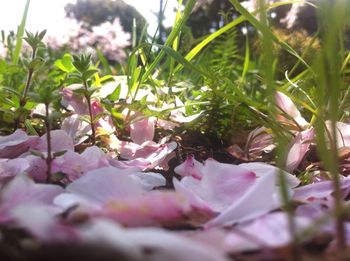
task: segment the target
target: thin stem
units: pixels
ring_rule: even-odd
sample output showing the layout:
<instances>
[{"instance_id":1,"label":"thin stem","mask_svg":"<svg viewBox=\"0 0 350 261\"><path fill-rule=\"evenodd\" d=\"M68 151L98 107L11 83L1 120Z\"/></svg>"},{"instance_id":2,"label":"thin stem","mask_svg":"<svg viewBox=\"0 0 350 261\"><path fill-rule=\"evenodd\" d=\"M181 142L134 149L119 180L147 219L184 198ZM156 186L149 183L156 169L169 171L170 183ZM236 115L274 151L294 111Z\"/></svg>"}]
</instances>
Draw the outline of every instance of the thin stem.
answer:
<instances>
[{"instance_id":1,"label":"thin stem","mask_svg":"<svg viewBox=\"0 0 350 261\"><path fill-rule=\"evenodd\" d=\"M46 115L45 120L46 133L47 145L47 155L46 159L47 169L47 181L48 183L51 182L51 177L52 175L51 170L53 158L52 158L51 139L51 132L50 134L51 128L49 114L49 105L47 102L45 105L45 111Z\"/></svg>"},{"instance_id":2,"label":"thin stem","mask_svg":"<svg viewBox=\"0 0 350 261\"><path fill-rule=\"evenodd\" d=\"M91 102L91 98L88 92L88 86L86 81L83 82L85 90L85 95L84 95L86 99L88 107L90 119L90 124L92 133L91 138L91 142L93 146L96 142L96 133L94 121L94 118L92 110Z\"/></svg>"},{"instance_id":3,"label":"thin stem","mask_svg":"<svg viewBox=\"0 0 350 261\"><path fill-rule=\"evenodd\" d=\"M19 106L20 104L20 111L22 111L22 110L26 104L27 100L27 95L31 85L32 78L34 71L33 67L28 69L28 74L26 84L20 99ZM17 129L20 123L20 120L21 116L19 115L15 120L15 124L14 128ZM36 55L36 50L34 47L32 54L32 61L35 59Z\"/></svg>"},{"instance_id":4,"label":"thin stem","mask_svg":"<svg viewBox=\"0 0 350 261\"><path fill-rule=\"evenodd\" d=\"M26 102L26 98L30 87L33 74L34 70L33 69L29 69L28 71L28 75L25 87L23 91L22 96L20 100L20 107L23 108L25 106Z\"/></svg>"},{"instance_id":5,"label":"thin stem","mask_svg":"<svg viewBox=\"0 0 350 261\"><path fill-rule=\"evenodd\" d=\"M20 102L20 107L22 108L24 107L26 103L26 99L28 92L30 88L32 78L34 70L31 68L29 69L28 70L28 75L26 84L24 89L22 95ZM32 54L32 62L35 59L36 55L36 50L34 47Z\"/></svg>"}]
</instances>

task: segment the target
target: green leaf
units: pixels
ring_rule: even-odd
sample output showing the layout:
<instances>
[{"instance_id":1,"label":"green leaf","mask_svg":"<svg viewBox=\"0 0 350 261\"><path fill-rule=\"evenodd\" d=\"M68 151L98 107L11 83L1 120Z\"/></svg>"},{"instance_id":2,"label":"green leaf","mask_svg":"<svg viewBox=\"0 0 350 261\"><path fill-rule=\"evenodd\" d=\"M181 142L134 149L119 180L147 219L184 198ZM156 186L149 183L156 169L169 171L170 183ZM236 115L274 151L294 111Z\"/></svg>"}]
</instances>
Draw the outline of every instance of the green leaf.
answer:
<instances>
[{"instance_id":1,"label":"green leaf","mask_svg":"<svg viewBox=\"0 0 350 261\"><path fill-rule=\"evenodd\" d=\"M86 70L86 71L82 73L82 77L84 80L88 80L90 78L96 73L99 71L95 69L90 69Z\"/></svg>"},{"instance_id":2,"label":"green leaf","mask_svg":"<svg viewBox=\"0 0 350 261\"><path fill-rule=\"evenodd\" d=\"M30 121L31 120L26 119L24 123L29 134L32 135L39 136L39 135L35 129L32 125Z\"/></svg>"},{"instance_id":3,"label":"green leaf","mask_svg":"<svg viewBox=\"0 0 350 261\"><path fill-rule=\"evenodd\" d=\"M38 68L44 64L45 62L45 60L41 59L43 58L38 57L33 60L27 65L28 69L33 70L37 69Z\"/></svg>"},{"instance_id":4,"label":"green leaf","mask_svg":"<svg viewBox=\"0 0 350 261\"><path fill-rule=\"evenodd\" d=\"M70 73L74 71L75 69L72 62L72 56L69 54L65 54L62 58L55 61L55 63L56 67L63 71L67 73Z\"/></svg>"},{"instance_id":5,"label":"green leaf","mask_svg":"<svg viewBox=\"0 0 350 261\"><path fill-rule=\"evenodd\" d=\"M43 159L45 159L45 158L44 154L40 151L39 150L31 149L30 152L32 155L37 156Z\"/></svg>"},{"instance_id":6,"label":"green leaf","mask_svg":"<svg viewBox=\"0 0 350 261\"><path fill-rule=\"evenodd\" d=\"M67 152L67 150L63 150L63 151L54 152L53 155L54 158L62 156Z\"/></svg>"}]
</instances>

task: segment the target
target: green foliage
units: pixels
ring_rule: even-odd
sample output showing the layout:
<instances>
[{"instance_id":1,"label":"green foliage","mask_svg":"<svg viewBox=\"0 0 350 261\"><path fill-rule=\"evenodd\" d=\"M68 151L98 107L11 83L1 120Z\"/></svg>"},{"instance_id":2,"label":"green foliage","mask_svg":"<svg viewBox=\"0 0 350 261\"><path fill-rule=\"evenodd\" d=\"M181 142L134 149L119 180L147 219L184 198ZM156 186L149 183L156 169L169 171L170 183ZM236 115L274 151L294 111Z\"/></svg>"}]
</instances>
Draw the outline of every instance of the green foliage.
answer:
<instances>
[{"instance_id":1,"label":"green foliage","mask_svg":"<svg viewBox=\"0 0 350 261\"><path fill-rule=\"evenodd\" d=\"M75 77L83 82L85 82L93 76L99 70L93 69L91 67L91 55L85 55L83 54L79 56L75 55L73 55L73 61L72 63L79 73L78 74L74 73L73 72L72 76Z\"/></svg>"},{"instance_id":2,"label":"green foliage","mask_svg":"<svg viewBox=\"0 0 350 261\"><path fill-rule=\"evenodd\" d=\"M43 31L39 33L37 32L34 34L30 32L26 31L26 37L22 38L30 45L33 50L37 50L40 48L44 48L45 46L42 41L46 33L46 30L43 30Z\"/></svg>"}]
</instances>

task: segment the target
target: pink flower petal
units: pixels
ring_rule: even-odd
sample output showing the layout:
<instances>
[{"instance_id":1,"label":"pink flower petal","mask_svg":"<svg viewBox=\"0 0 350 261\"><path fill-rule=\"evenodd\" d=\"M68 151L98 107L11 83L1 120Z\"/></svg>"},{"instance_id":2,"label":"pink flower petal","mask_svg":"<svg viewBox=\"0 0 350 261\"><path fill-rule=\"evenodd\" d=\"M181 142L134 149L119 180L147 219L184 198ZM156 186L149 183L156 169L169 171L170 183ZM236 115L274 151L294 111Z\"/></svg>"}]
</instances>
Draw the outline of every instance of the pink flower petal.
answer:
<instances>
[{"instance_id":1,"label":"pink flower petal","mask_svg":"<svg viewBox=\"0 0 350 261\"><path fill-rule=\"evenodd\" d=\"M131 176L129 170L123 170L111 167L106 167L95 170L87 172L87 173L67 186L66 190L71 193L79 195L93 202L105 203L111 200L128 198L131 197L133 198L137 196L142 194L143 190L141 181L136 177Z\"/></svg>"},{"instance_id":2,"label":"pink flower petal","mask_svg":"<svg viewBox=\"0 0 350 261\"><path fill-rule=\"evenodd\" d=\"M18 175L2 188L0 196L0 223L7 222L11 220L11 212L15 207L23 205L29 204L52 205L53 200L56 196L64 191L61 187L55 185L41 184L35 184L31 179L24 175Z\"/></svg>"},{"instance_id":3,"label":"pink flower petal","mask_svg":"<svg viewBox=\"0 0 350 261\"><path fill-rule=\"evenodd\" d=\"M126 161L122 161L117 159L110 159L109 162L111 166L122 169L128 169L143 170L150 169L151 163L145 159L141 158L139 158L135 159Z\"/></svg>"},{"instance_id":4,"label":"pink flower petal","mask_svg":"<svg viewBox=\"0 0 350 261\"><path fill-rule=\"evenodd\" d=\"M214 214L215 213L207 202L194 192L191 188L191 187L195 186L199 186L199 181L195 179L186 177L181 180L181 182L179 181L175 178L173 178L173 182L175 190L182 195L185 196L190 203L193 208L197 209L202 210L210 214ZM191 183L192 181L193 185L187 183Z\"/></svg>"},{"instance_id":5,"label":"pink flower petal","mask_svg":"<svg viewBox=\"0 0 350 261\"><path fill-rule=\"evenodd\" d=\"M209 245L200 243L175 233L161 229L149 228L125 229L114 223L107 220L99 219L93 222L91 226L85 227L81 234L86 241L92 243L100 243L104 245L111 246L132 259L141 260L145 258L144 252L147 251L147 260L188 261L198 260L205 261L228 261L229 259L225 257L224 253Z\"/></svg>"},{"instance_id":6,"label":"pink flower petal","mask_svg":"<svg viewBox=\"0 0 350 261\"><path fill-rule=\"evenodd\" d=\"M267 213L279 207L281 203L276 200L279 191L275 184L275 177L271 174L267 174L257 179L256 183L254 184L243 194L234 202L228 207L223 210L221 214L206 224L207 228L215 226L228 226L236 223L254 219Z\"/></svg>"},{"instance_id":7,"label":"pink flower petal","mask_svg":"<svg viewBox=\"0 0 350 261\"><path fill-rule=\"evenodd\" d=\"M65 131L61 130L55 130L51 131L51 146L52 152L58 152L67 150L71 150L74 151L74 144L72 139ZM35 149L45 152L47 151L47 134L45 134L40 138L40 142L36 147L35 145Z\"/></svg>"},{"instance_id":8,"label":"pink flower petal","mask_svg":"<svg viewBox=\"0 0 350 261\"><path fill-rule=\"evenodd\" d=\"M287 156L286 167L288 171L292 171L297 168L309 150L312 140L313 142L314 136L314 130L313 128L309 128L309 129L299 132L292 142L292 143Z\"/></svg>"},{"instance_id":9,"label":"pink flower petal","mask_svg":"<svg viewBox=\"0 0 350 261\"><path fill-rule=\"evenodd\" d=\"M204 168L203 164L199 162L195 159L193 155L189 155L184 162L175 168L174 171L178 174L182 176L191 176L198 179L201 179L203 175L203 168Z\"/></svg>"},{"instance_id":10,"label":"pink flower petal","mask_svg":"<svg viewBox=\"0 0 350 261\"><path fill-rule=\"evenodd\" d=\"M0 180L10 178L15 176L18 174L20 174L28 169L30 166L29 162L26 159L22 158L18 158L14 159L0 159Z\"/></svg>"},{"instance_id":11,"label":"pink flower petal","mask_svg":"<svg viewBox=\"0 0 350 261\"><path fill-rule=\"evenodd\" d=\"M37 182L46 182L47 176L47 165L45 160L40 157L32 155L29 155L24 158L29 162L30 167L27 170L28 175L32 178Z\"/></svg>"},{"instance_id":12,"label":"pink flower petal","mask_svg":"<svg viewBox=\"0 0 350 261\"><path fill-rule=\"evenodd\" d=\"M152 191L136 198L132 198L117 200L111 200L104 205L100 215L110 218L126 226L139 226L162 225L170 224L178 220L183 220L185 214L190 211L190 206L184 197L174 192L166 191Z\"/></svg>"},{"instance_id":13,"label":"pink flower petal","mask_svg":"<svg viewBox=\"0 0 350 261\"><path fill-rule=\"evenodd\" d=\"M22 205L13 209L11 214L17 227L20 227L25 229L38 239L46 243L51 242L76 242L78 239L78 235L74 228L63 224L56 216L62 212L61 208L50 206L45 206L38 204L30 204L28 205Z\"/></svg>"},{"instance_id":14,"label":"pink flower petal","mask_svg":"<svg viewBox=\"0 0 350 261\"><path fill-rule=\"evenodd\" d=\"M203 170L204 175L200 183L201 185L200 190L197 188L193 188L201 197L208 202L215 211L222 211L225 209L241 197L256 181L256 175L251 171L235 165L220 163L212 159L207 159L205 163Z\"/></svg>"},{"instance_id":15,"label":"pink flower petal","mask_svg":"<svg viewBox=\"0 0 350 261\"><path fill-rule=\"evenodd\" d=\"M85 162L85 167L87 170L91 170L110 166L109 161L109 160L106 155L101 149L96 146L92 146L85 149L83 153L81 155L82 158Z\"/></svg>"},{"instance_id":16,"label":"pink flower petal","mask_svg":"<svg viewBox=\"0 0 350 261\"><path fill-rule=\"evenodd\" d=\"M299 201L311 202L319 199L329 201L334 191L333 181L321 181L323 182L319 182L307 185L300 187L294 189L294 194L293 199ZM341 187L343 194L344 197L349 194L350 190L350 179L348 178L343 178L345 179L341 179Z\"/></svg>"},{"instance_id":17,"label":"pink flower petal","mask_svg":"<svg viewBox=\"0 0 350 261\"><path fill-rule=\"evenodd\" d=\"M225 242L230 250L234 252L242 251L257 250L267 248L276 248L283 247L289 244L292 240L288 223L288 217L286 213L280 212L265 215L245 225L240 225L234 228L232 232L227 237ZM296 233L302 233L308 226L312 224L312 220L307 218L297 217L294 221L296 225Z\"/></svg>"},{"instance_id":18,"label":"pink flower petal","mask_svg":"<svg viewBox=\"0 0 350 261\"><path fill-rule=\"evenodd\" d=\"M195 260L208 261L227 261L229 260L224 253L209 245L194 241L179 235L163 230L151 228L147 229L141 228L139 229L129 230L128 236L135 244L140 246L143 248L153 250L150 259L157 260L180 261L191 261ZM148 239L152 238L152 240Z\"/></svg>"},{"instance_id":19,"label":"pink flower petal","mask_svg":"<svg viewBox=\"0 0 350 261\"><path fill-rule=\"evenodd\" d=\"M17 129L13 134L6 136L0 136L0 158L15 158L26 152L32 147L36 145L39 141L40 138L35 136L28 136L23 130L19 129Z\"/></svg>"},{"instance_id":20,"label":"pink flower petal","mask_svg":"<svg viewBox=\"0 0 350 261\"><path fill-rule=\"evenodd\" d=\"M336 127L337 133L336 131L337 146L338 148L345 147L350 147L350 125L345 123L340 122L336 122ZM330 121L326 121L325 123L328 130L328 133L331 134L332 132L331 127L331 123Z\"/></svg>"},{"instance_id":21,"label":"pink flower petal","mask_svg":"<svg viewBox=\"0 0 350 261\"><path fill-rule=\"evenodd\" d=\"M183 178L180 183L174 182L175 188L185 194L196 208L209 208L215 212L221 212L240 198L256 181L256 177L253 172L235 165L219 163L209 158L205 163L202 169L203 176L200 181L197 179L190 176Z\"/></svg>"},{"instance_id":22,"label":"pink flower petal","mask_svg":"<svg viewBox=\"0 0 350 261\"><path fill-rule=\"evenodd\" d=\"M260 156L263 152L267 153L272 151L275 147L275 145L273 142L273 138L271 134L266 132L266 128L264 127L260 127L250 132L247 138L247 147L246 149L249 154L247 155L254 158Z\"/></svg>"},{"instance_id":23,"label":"pink flower petal","mask_svg":"<svg viewBox=\"0 0 350 261\"><path fill-rule=\"evenodd\" d=\"M83 88L83 86L79 84L74 84L62 89L62 99L61 104L69 110L71 110L80 115L88 115L88 111L87 102L84 96L76 94L72 91Z\"/></svg>"},{"instance_id":24,"label":"pink flower petal","mask_svg":"<svg viewBox=\"0 0 350 261\"><path fill-rule=\"evenodd\" d=\"M141 145L142 144L147 141L152 141L154 137L154 135L156 119L155 117L150 117L140 120L138 120L130 124L130 136L134 143Z\"/></svg>"},{"instance_id":25,"label":"pink flower petal","mask_svg":"<svg viewBox=\"0 0 350 261\"><path fill-rule=\"evenodd\" d=\"M259 162L252 162L250 163L244 163L239 165L239 166L251 171L255 173L257 177L263 177L264 175L271 174L274 176L276 186L277 185L279 185L279 180L278 176L281 172L284 176L287 183L288 188L293 188L299 185L300 184L300 180L298 178L291 174L287 172L283 171L276 167L265 163Z\"/></svg>"},{"instance_id":26,"label":"pink flower petal","mask_svg":"<svg viewBox=\"0 0 350 261\"><path fill-rule=\"evenodd\" d=\"M157 187L165 186L166 184L166 180L161 174L152 172L134 172L130 174L130 175L138 177L141 180L142 184L144 190L151 190Z\"/></svg>"},{"instance_id":27,"label":"pink flower petal","mask_svg":"<svg viewBox=\"0 0 350 261\"><path fill-rule=\"evenodd\" d=\"M277 91L275 94L275 98L277 107L284 113L288 115L302 128L306 128L309 124L301 115L299 110L297 108L293 102L288 96L281 92ZM282 118L284 118L283 115Z\"/></svg>"},{"instance_id":28,"label":"pink flower petal","mask_svg":"<svg viewBox=\"0 0 350 261\"><path fill-rule=\"evenodd\" d=\"M129 159L129 160L134 159L138 159L142 158L149 162L148 169L151 169L164 163L168 155L172 153L177 147L177 142L172 142L164 144L158 144L151 141L147 141L140 145L130 142L120 141L118 149L122 158Z\"/></svg>"},{"instance_id":29,"label":"pink flower petal","mask_svg":"<svg viewBox=\"0 0 350 261\"><path fill-rule=\"evenodd\" d=\"M80 116L78 114L74 114L64 119L62 123L61 128L63 130L74 140L74 144L76 145L81 143L87 139L89 134L91 133L91 128L90 124L85 121L81 120Z\"/></svg>"},{"instance_id":30,"label":"pink flower petal","mask_svg":"<svg viewBox=\"0 0 350 261\"><path fill-rule=\"evenodd\" d=\"M61 156L55 158L52 163L52 170L51 168L52 173L61 172L67 175L69 180L72 181L77 179L83 175L87 170L90 170L89 166L82 156L74 151L69 150L66 152Z\"/></svg>"}]
</instances>

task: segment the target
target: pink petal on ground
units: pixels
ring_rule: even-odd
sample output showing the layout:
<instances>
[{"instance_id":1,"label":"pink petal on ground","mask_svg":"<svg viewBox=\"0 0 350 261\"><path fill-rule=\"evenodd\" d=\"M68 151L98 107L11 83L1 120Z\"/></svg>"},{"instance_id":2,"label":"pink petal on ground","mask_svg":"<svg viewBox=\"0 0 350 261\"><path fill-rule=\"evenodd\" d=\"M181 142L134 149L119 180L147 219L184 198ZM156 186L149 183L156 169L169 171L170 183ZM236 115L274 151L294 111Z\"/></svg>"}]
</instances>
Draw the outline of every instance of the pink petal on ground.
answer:
<instances>
[{"instance_id":1,"label":"pink petal on ground","mask_svg":"<svg viewBox=\"0 0 350 261\"><path fill-rule=\"evenodd\" d=\"M267 174L258 178L256 182L251 186L248 189L243 195L242 193L238 199L229 206L224 209L221 214L212 220L207 223L206 226L208 228L216 226L227 226L232 225L236 223L254 219L280 207L280 202L276 199L279 192L279 190L275 184L275 178L273 174Z\"/></svg>"},{"instance_id":2,"label":"pink petal on ground","mask_svg":"<svg viewBox=\"0 0 350 261\"><path fill-rule=\"evenodd\" d=\"M199 181L195 179L189 177L185 177L180 181L182 182L179 181L175 178L173 178L173 182L175 190L180 194L186 197L187 199L190 203L193 208L205 211L209 213L209 214L213 214L215 213L207 202L203 199L195 192L190 187L199 186ZM190 184L188 183L192 183L192 185Z\"/></svg>"},{"instance_id":3,"label":"pink petal on ground","mask_svg":"<svg viewBox=\"0 0 350 261\"><path fill-rule=\"evenodd\" d=\"M151 117L139 120L138 120L130 124L130 136L133 142L140 145L147 141L152 141L154 137L154 135L156 119L155 117Z\"/></svg>"},{"instance_id":4,"label":"pink petal on ground","mask_svg":"<svg viewBox=\"0 0 350 261\"><path fill-rule=\"evenodd\" d=\"M172 142L163 144L159 144L151 141L147 141L140 145L130 142L120 141L118 149L122 158L132 160L130 159L134 159L141 158L147 160L150 164L148 165L149 169L153 168L163 163L164 160L166 160L167 156L175 150L177 146L177 142Z\"/></svg>"},{"instance_id":5,"label":"pink petal on ground","mask_svg":"<svg viewBox=\"0 0 350 261\"><path fill-rule=\"evenodd\" d=\"M319 199L328 201L332 195L334 191L333 181L321 181L323 182L319 182L299 187L294 189L294 194L293 199L298 201L311 202ZM350 190L350 179L348 178L344 178L340 180L343 197L345 197L349 194Z\"/></svg>"},{"instance_id":6,"label":"pink petal on ground","mask_svg":"<svg viewBox=\"0 0 350 261\"><path fill-rule=\"evenodd\" d=\"M23 130L19 129L17 129L13 134L6 136L0 136L0 158L15 158L26 152L32 147L36 145L39 141L40 138L35 136L28 136Z\"/></svg>"},{"instance_id":7,"label":"pink petal on ground","mask_svg":"<svg viewBox=\"0 0 350 261\"><path fill-rule=\"evenodd\" d=\"M108 157L107 156L99 147L95 146L91 146L91 147L86 148L82 154L81 152L81 156L85 163L84 163L87 170L91 170L110 166Z\"/></svg>"},{"instance_id":8,"label":"pink petal on ground","mask_svg":"<svg viewBox=\"0 0 350 261\"><path fill-rule=\"evenodd\" d=\"M247 147L246 149L250 156L256 157L257 156L264 152L267 153L271 151L275 146L273 142L273 138L271 134L267 133L265 127L260 127L250 132L247 138Z\"/></svg>"},{"instance_id":9,"label":"pink petal on ground","mask_svg":"<svg viewBox=\"0 0 350 261\"><path fill-rule=\"evenodd\" d=\"M203 177L200 183L200 188L193 188L214 210L221 212L241 197L256 181L256 175L251 171L235 165L220 163L212 159L205 160L203 171Z\"/></svg>"},{"instance_id":10,"label":"pink petal on ground","mask_svg":"<svg viewBox=\"0 0 350 261\"><path fill-rule=\"evenodd\" d=\"M143 189L149 191L147 190L151 190L157 187L165 186L166 184L166 180L161 174L152 172L134 172L130 174L130 175L138 177L141 181Z\"/></svg>"},{"instance_id":11,"label":"pink petal on ground","mask_svg":"<svg viewBox=\"0 0 350 261\"><path fill-rule=\"evenodd\" d=\"M337 146L338 148L345 147L350 147L350 125L345 123L340 122L336 122L336 132ZM331 134L332 132L331 123L330 121L326 121L325 123L328 130L328 133Z\"/></svg>"},{"instance_id":12,"label":"pink petal on ground","mask_svg":"<svg viewBox=\"0 0 350 261\"><path fill-rule=\"evenodd\" d=\"M309 231L312 232L334 233L335 231L334 221L332 211L335 211L324 204L321 202L312 202L306 204L300 205L296 208L295 213L295 217L303 217L312 220L313 220L316 224L317 220L323 220L315 227L310 227Z\"/></svg>"},{"instance_id":13,"label":"pink petal on ground","mask_svg":"<svg viewBox=\"0 0 350 261\"><path fill-rule=\"evenodd\" d=\"M32 178L37 182L46 182L47 176L47 165L45 160L40 157L32 155L29 155L24 158L29 162L30 167L26 171L31 178Z\"/></svg>"},{"instance_id":14,"label":"pink petal on ground","mask_svg":"<svg viewBox=\"0 0 350 261\"><path fill-rule=\"evenodd\" d=\"M21 129L17 129L13 134L6 136L0 136L0 149L3 149L10 146L14 146L22 143L27 141L30 137L22 130Z\"/></svg>"},{"instance_id":15,"label":"pink petal on ground","mask_svg":"<svg viewBox=\"0 0 350 261\"><path fill-rule=\"evenodd\" d=\"M123 170L111 167L106 167L95 170L87 172L87 173L67 186L66 191L70 192L77 195L81 196L93 202L105 203L111 200L128 198L137 196L142 194L143 191L142 184L139 178L129 175L131 172L127 170Z\"/></svg>"},{"instance_id":16,"label":"pink petal on ground","mask_svg":"<svg viewBox=\"0 0 350 261\"><path fill-rule=\"evenodd\" d=\"M14 159L0 159L0 181L6 179L13 177L27 170L30 166L29 162L25 159L23 158L18 158Z\"/></svg>"},{"instance_id":17,"label":"pink petal on ground","mask_svg":"<svg viewBox=\"0 0 350 261\"><path fill-rule=\"evenodd\" d=\"M170 143L162 144L161 144L157 150L146 157L144 158L150 162L149 170L150 169L155 168L158 166L164 165L168 163L164 161L167 161L171 159L168 157L177 147L177 143L175 142L168 142ZM138 153L135 154L138 155Z\"/></svg>"},{"instance_id":18,"label":"pink petal on ground","mask_svg":"<svg viewBox=\"0 0 350 261\"><path fill-rule=\"evenodd\" d=\"M75 180L82 176L86 171L90 170L89 165L80 154L70 150L66 152L61 156L55 158L52 163L52 170L51 168L52 173L61 172L67 175L68 179L71 181Z\"/></svg>"},{"instance_id":19,"label":"pink petal on ground","mask_svg":"<svg viewBox=\"0 0 350 261\"><path fill-rule=\"evenodd\" d=\"M270 248L277 248L287 246L292 240L288 223L288 217L286 213L280 212L267 214L247 224L238 225L237 227L233 228L229 235L226 238L225 242L227 246L232 252L256 250ZM307 218L299 217L295 217L294 221L296 225L295 232L300 233L310 225L312 224L312 220Z\"/></svg>"},{"instance_id":20,"label":"pink petal on ground","mask_svg":"<svg viewBox=\"0 0 350 261\"><path fill-rule=\"evenodd\" d=\"M62 96L62 100L61 102L63 106L69 110L73 111L78 114L81 115L88 115L88 109L87 102L84 96L82 95L75 94L73 91L78 89L82 89L83 87L82 85L78 84L74 84L64 88L63 88L61 92Z\"/></svg>"},{"instance_id":21,"label":"pink petal on ground","mask_svg":"<svg viewBox=\"0 0 350 261\"><path fill-rule=\"evenodd\" d=\"M185 214L189 212L191 208L187 200L179 194L171 191L152 191L136 198L132 198L117 200L112 200L106 203L100 215L110 218L126 226L139 226L162 225L171 224L177 220L183 220Z\"/></svg>"},{"instance_id":22,"label":"pink petal on ground","mask_svg":"<svg viewBox=\"0 0 350 261\"><path fill-rule=\"evenodd\" d=\"M123 228L117 224L107 220L102 219L95 220L91 225L83 228L81 232L82 238L91 243L100 243L109 246L114 247L117 251L122 253L134 260L141 260L145 259L145 252L148 260L187 261L199 260L204 261L228 261L224 254L213 247L189 239L174 232L167 231L162 229L148 228L126 229Z\"/></svg>"},{"instance_id":23,"label":"pink petal on ground","mask_svg":"<svg viewBox=\"0 0 350 261\"><path fill-rule=\"evenodd\" d=\"M120 155L123 159L127 159L129 160L134 159L138 157L143 158L148 155L159 149L159 144L157 144L153 142L148 143L148 142L143 144L143 148L141 145L131 142L124 141L120 141L117 147L118 152L119 150ZM136 153L138 153L137 157L136 154Z\"/></svg>"},{"instance_id":24,"label":"pink petal on ground","mask_svg":"<svg viewBox=\"0 0 350 261\"><path fill-rule=\"evenodd\" d=\"M25 228L30 234L34 236L38 239L46 243L51 242L76 242L78 239L78 235L74 228L63 224L59 219L58 216L62 211L59 207L48 206L37 204L31 204L27 205L22 205L13 209L11 214L17 227Z\"/></svg>"},{"instance_id":25,"label":"pink petal on ground","mask_svg":"<svg viewBox=\"0 0 350 261\"><path fill-rule=\"evenodd\" d=\"M182 176L191 176L198 179L201 179L203 175L203 171L204 165L195 159L193 155L188 155L185 161L174 169L175 173L176 173Z\"/></svg>"},{"instance_id":26,"label":"pink petal on ground","mask_svg":"<svg viewBox=\"0 0 350 261\"><path fill-rule=\"evenodd\" d=\"M74 140L74 144L76 145L81 143L87 139L91 133L91 128L90 124L85 121L81 120L80 116L78 114L74 114L64 119L62 123L61 128L63 130Z\"/></svg>"},{"instance_id":27,"label":"pink petal on ground","mask_svg":"<svg viewBox=\"0 0 350 261\"><path fill-rule=\"evenodd\" d=\"M298 133L296 137L292 140L290 149L289 150L287 157L286 163L286 167L288 171L292 171L297 168L305 156L308 151L309 151L312 140L313 142L314 136L314 131L313 127Z\"/></svg>"},{"instance_id":28,"label":"pink petal on ground","mask_svg":"<svg viewBox=\"0 0 350 261\"><path fill-rule=\"evenodd\" d=\"M271 174L274 176L276 186L277 185L279 185L279 179L278 175L282 172L286 180L288 188L293 188L299 185L300 184L300 180L296 177L295 176L276 167L269 164L264 163L260 162L252 162L250 163L244 163L239 165L239 166L251 171L255 173L257 177L263 177L264 175Z\"/></svg>"},{"instance_id":29,"label":"pink petal on ground","mask_svg":"<svg viewBox=\"0 0 350 261\"><path fill-rule=\"evenodd\" d=\"M110 159L109 163L110 163L111 166L122 169L128 169L143 170L149 169L151 165L151 163L145 159L141 158L137 158L139 159L127 160L129 161L123 161L116 159Z\"/></svg>"},{"instance_id":30,"label":"pink petal on ground","mask_svg":"<svg viewBox=\"0 0 350 261\"><path fill-rule=\"evenodd\" d=\"M52 152L58 152L67 150L71 150L74 151L74 144L72 139L65 131L61 130L54 130L50 132L51 134L51 148ZM40 138L40 142L36 147L35 145L35 149L45 152L47 151L47 134L45 134Z\"/></svg>"},{"instance_id":31,"label":"pink petal on ground","mask_svg":"<svg viewBox=\"0 0 350 261\"><path fill-rule=\"evenodd\" d=\"M56 196L64 191L61 187L55 185L43 184L35 184L31 179L24 175L18 175L3 187L0 193L0 222L2 223L7 222L11 220L11 212L15 207L32 203L35 204L48 205L52 204L53 200Z\"/></svg>"},{"instance_id":32,"label":"pink petal on ground","mask_svg":"<svg viewBox=\"0 0 350 261\"><path fill-rule=\"evenodd\" d=\"M143 260L144 256L142 248L134 243L128 236L126 232L127 230L117 223L107 219L99 218L94 219L88 224L84 226L80 227L79 234L81 239L83 243L86 243L96 245L96 244L105 247L111 247L121 254L126 258L122 260L125 260L139 260Z\"/></svg>"},{"instance_id":33,"label":"pink petal on ground","mask_svg":"<svg viewBox=\"0 0 350 261\"><path fill-rule=\"evenodd\" d=\"M223 211L229 206L239 199L256 181L256 177L253 172L235 165L220 163L212 159L205 160L204 168L202 169L203 177L200 181L197 179L189 176L182 179L180 183L174 182L175 188L185 194L196 207L201 208L207 208L208 205L212 211L217 212Z\"/></svg>"},{"instance_id":34,"label":"pink petal on ground","mask_svg":"<svg viewBox=\"0 0 350 261\"><path fill-rule=\"evenodd\" d=\"M208 261L226 261L230 260L224 253L206 244L203 244L171 232L164 230L152 228L140 228L136 229L128 230L128 238L130 238L133 243L145 249L151 250L149 256L150 260L184 261L191 261L195 260ZM152 240L148 239L152 238Z\"/></svg>"},{"instance_id":35,"label":"pink petal on ground","mask_svg":"<svg viewBox=\"0 0 350 261\"><path fill-rule=\"evenodd\" d=\"M300 127L304 128L308 126L309 124L301 115L299 110L297 108L293 102L288 96L281 92L277 91L275 94L275 99L277 107L284 113L290 116Z\"/></svg>"}]
</instances>

